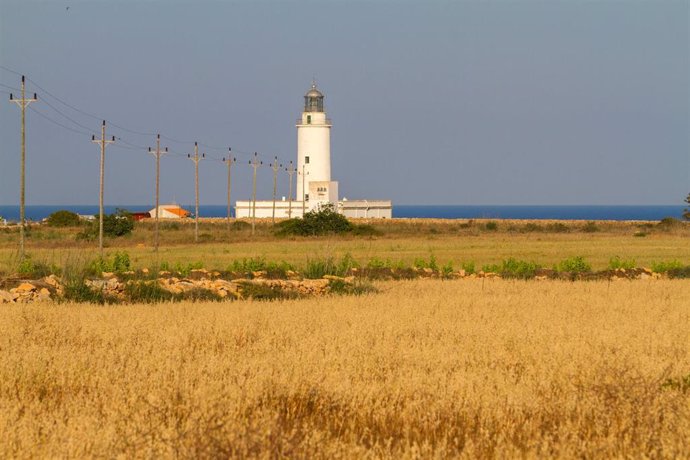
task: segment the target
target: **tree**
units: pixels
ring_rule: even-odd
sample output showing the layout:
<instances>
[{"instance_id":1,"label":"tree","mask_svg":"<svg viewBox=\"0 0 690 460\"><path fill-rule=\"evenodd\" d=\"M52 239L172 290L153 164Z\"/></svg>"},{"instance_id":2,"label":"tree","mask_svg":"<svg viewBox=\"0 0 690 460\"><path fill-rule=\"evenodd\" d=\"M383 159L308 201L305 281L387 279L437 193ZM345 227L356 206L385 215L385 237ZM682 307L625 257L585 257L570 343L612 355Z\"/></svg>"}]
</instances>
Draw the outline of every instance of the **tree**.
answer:
<instances>
[{"instance_id":1,"label":"tree","mask_svg":"<svg viewBox=\"0 0 690 460\"><path fill-rule=\"evenodd\" d=\"M104 215L103 230L105 236L112 237L118 237L127 235L131 233L134 227L134 222L132 214L122 209L117 209L115 214ZM78 238L93 240L98 236L99 229L99 225L98 221L93 221L88 228L78 235Z\"/></svg>"},{"instance_id":2,"label":"tree","mask_svg":"<svg viewBox=\"0 0 690 460\"><path fill-rule=\"evenodd\" d=\"M690 220L690 208L685 208L683 215L683 216L686 220ZM686 203L690 204L690 193L689 193L685 200Z\"/></svg>"},{"instance_id":3,"label":"tree","mask_svg":"<svg viewBox=\"0 0 690 460\"><path fill-rule=\"evenodd\" d=\"M81 223L79 215L73 212L66 210L59 210L49 215L47 219L47 225L54 227L68 227L79 226Z\"/></svg>"}]
</instances>

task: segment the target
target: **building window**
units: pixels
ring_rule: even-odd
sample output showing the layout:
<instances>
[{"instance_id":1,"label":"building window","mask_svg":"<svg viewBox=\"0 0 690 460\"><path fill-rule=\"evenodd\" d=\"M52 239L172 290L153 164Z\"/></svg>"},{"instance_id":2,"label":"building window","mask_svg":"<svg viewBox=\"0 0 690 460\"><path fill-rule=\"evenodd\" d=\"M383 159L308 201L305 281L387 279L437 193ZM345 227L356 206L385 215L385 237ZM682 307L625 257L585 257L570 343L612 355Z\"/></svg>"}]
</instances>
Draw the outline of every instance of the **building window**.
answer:
<instances>
[{"instance_id":1,"label":"building window","mask_svg":"<svg viewBox=\"0 0 690 460\"><path fill-rule=\"evenodd\" d=\"M305 194L305 201L309 201L309 194Z\"/></svg>"},{"instance_id":2,"label":"building window","mask_svg":"<svg viewBox=\"0 0 690 460\"><path fill-rule=\"evenodd\" d=\"M307 124L311 124L311 115L308 115L307 118Z\"/></svg>"},{"instance_id":3,"label":"building window","mask_svg":"<svg viewBox=\"0 0 690 460\"><path fill-rule=\"evenodd\" d=\"M306 156L305 159L305 164L309 164L310 162L309 156Z\"/></svg>"}]
</instances>

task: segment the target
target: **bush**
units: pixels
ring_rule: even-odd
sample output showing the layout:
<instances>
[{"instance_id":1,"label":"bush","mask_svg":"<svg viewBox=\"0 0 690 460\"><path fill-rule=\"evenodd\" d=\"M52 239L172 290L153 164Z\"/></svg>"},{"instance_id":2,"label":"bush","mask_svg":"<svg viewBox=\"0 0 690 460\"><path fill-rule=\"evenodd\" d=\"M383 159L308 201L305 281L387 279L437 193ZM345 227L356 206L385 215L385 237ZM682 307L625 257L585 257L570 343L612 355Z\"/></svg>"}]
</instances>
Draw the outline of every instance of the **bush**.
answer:
<instances>
[{"instance_id":1,"label":"bush","mask_svg":"<svg viewBox=\"0 0 690 460\"><path fill-rule=\"evenodd\" d=\"M530 279L535 277L537 271L540 267L539 265L533 262L528 262L510 258L503 261L500 270L501 276L505 278Z\"/></svg>"},{"instance_id":2,"label":"bush","mask_svg":"<svg viewBox=\"0 0 690 460\"><path fill-rule=\"evenodd\" d=\"M59 269L54 266L50 266L43 262L38 262L33 260L30 255L27 254L22 262L19 263L17 267L17 273L21 276L33 279L41 278L49 275L53 273L59 274Z\"/></svg>"},{"instance_id":3,"label":"bush","mask_svg":"<svg viewBox=\"0 0 690 460\"><path fill-rule=\"evenodd\" d=\"M83 278L76 278L67 281L64 286L63 300L82 303L108 304L117 303L117 299L107 295L101 290L92 288L86 285Z\"/></svg>"},{"instance_id":4,"label":"bush","mask_svg":"<svg viewBox=\"0 0 690 460\"><path fill-rule=\"evenodd\" d=\"M676 270L684 268L684 265L680 261L674 260L672 261L656 262L652 262L652 271L656 273L666 273L672 270Z\"/></svg>"},{"instance_id":5,"label":"bush","mask_svg":"<svg viewBox=\"0 0 690 460\"><path fill-rule=\"evenodd\" d=\"M81 221L79 215L73 212L66 210L59 210L49 215L47 219L47 225L54 227L72 227L81 225Z\"/></svg>"},{"instance_id":6,"label":"bush","mask_svg":"<svg viewBox=\"0 0 690 460\"><path fill-rule=\"evenodd\" d=\"M92 275L99 276L104 272L122 273L130 270L131 268L130 255L125 251L118 251L113 254L111 258L97 259L92 262L89 267L88 273Z\"/></svg>"},{"instance_id":7,"label":"bush","mask_svg":"<svg viewBox=\"0 0 690 460\"><path fill-rule=\"evenodd\" d=\"M619 257L620 256L615 256L609 260L609 269L613 270L622 269L632 269L636 268L636 263L634 259L624 260Z\"/></svg>"},{"instance_id":8,"label":"bush","mask_svg":"<svg viewBox=\"0 0 690 460\"><path fill-rule=\"evenodd\" d=\"M467 262L463 262L460 267L464 270L466 274L474 274L475 272L475 262L473 261L469 261Z\"/></svg>"},{"instance_id":9,"label":"bush","mask_svg":"<svg viewBox=\"0 0 690 460\"><path fill-rule=\"evenodd\" d=\"M571 257L560 262L554 269L559 272L582 273L591 271L591 265L581 256Z\"/></svg>"},{"instance_id":10,"label":"bush","mask_svg":"<svg viewBox=\"0 0 690 460\"><path fill-rule=\"evenodd\" d=\"M119 237L127 235L131 233L134 227L134 221L130 213L121 209L119 209L113 214L104 215L103 230L104 236L111 237ZM77 235L78 239L95 240L99 234L99 226L98 215L96 220L89 223L89 226L82 232Z\"/></svg>"},{"instance_id":11,"label":"bush","mask_svg":"<svg viewBox=\"0 0 690 460\"><path fill-rule=\"evenodd\" d=\"M303 273L304 278L311 279L319 279L326 275L332 275L339 276L343 274L339 272L339 268L332 256L324 259L314 259L308 258Z\"/></svg>"},{"instance_id":12,"label":"bush","mask_svg":"<svg viewBox=\"0 0 690 460\"><path fill-rule=\"evenodd\" d=\"M354 227L352 223L348 221L346 217L336 212L334 206L329 203L321 206L317 209L307 212L302 219L298 218L286 220L281 222L276 225L277 229L276 234L281 235L312 236L330 234L339 234L352 232Z\"/></svg>"}]
</instances>

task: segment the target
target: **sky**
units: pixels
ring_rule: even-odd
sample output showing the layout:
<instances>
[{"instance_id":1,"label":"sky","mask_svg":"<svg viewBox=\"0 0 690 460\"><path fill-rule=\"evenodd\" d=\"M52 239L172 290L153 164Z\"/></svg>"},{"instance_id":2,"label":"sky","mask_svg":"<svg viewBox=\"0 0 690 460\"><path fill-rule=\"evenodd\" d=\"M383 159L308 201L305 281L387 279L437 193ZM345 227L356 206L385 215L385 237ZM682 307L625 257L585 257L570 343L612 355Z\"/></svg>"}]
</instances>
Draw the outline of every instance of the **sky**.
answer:
<instances>
[{"instance_id":1,"label":"sky","mask_svg":"<svg viewBox=\"0 0 690 460\"><path fill-rule=\"evenodd\" d=\"M27 91L39 96L27 112L27 204L98 204L100 147L91 142L91 134L100 135L101 119L108 121L106 136L115 135L118 141L106 149L105 204L153 204L155 160L145 149L154 146L157 132L172 153L161 160L161 202L194 203L194 164L186 158L196 140L208 158L200 163L200 204L225 204L227 168L220 160L231 146L238 162L233 168L233 201L251 197L250 155L256 151L266 164L278 155L280 162L296 161L296 122L313 77L325 96L326 111L332 120L332 180L339 181L340 195L352 199L392 199L394 204L499 205L682 204L690 189L690 1L347 1L343 0L203 1L64 1L0 0L0 125L0 204L19 204L20 109L8 100L20 85L19 73L28 76ZM258 169L258 198L271 199L272 169ZM288 174L278 175L279 195L287 196Z\"/></svg>"}]
</instances>

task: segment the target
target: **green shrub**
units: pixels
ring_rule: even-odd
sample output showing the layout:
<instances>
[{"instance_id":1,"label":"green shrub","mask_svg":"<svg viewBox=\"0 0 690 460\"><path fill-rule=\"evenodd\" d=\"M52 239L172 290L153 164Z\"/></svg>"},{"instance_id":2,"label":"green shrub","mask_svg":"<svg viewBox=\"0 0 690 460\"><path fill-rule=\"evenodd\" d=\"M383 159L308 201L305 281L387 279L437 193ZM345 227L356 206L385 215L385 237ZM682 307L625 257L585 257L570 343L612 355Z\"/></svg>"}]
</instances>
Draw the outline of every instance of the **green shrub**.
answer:
<instances>
[{"instance_id":1,"label":"green shrub","mask_svg":"<svg viewBox=\"0 0 690 460\"><path fill-rule=\"evenodd\" d=\"M559 272L582 273L591 271L591 265L581 256L578 256L570 258L561 261L554 269Z\"/></svg>"},{"instance_id":2,"label":"green shrub","mask_svg":"<svg viewBox=\"0 0 690 460\"><path fill-rule=\"evenodd\" d=\"M311 236L330 234L341 234L353 231L354 226L344 215L337 213L333 205L329 203L321 206L317 209L307 212L302 218L290 219L280 222L276 226L277 230L275 234L282 235Z\"/></svg>"},{"instance_id":3,"label":"green shrub","mask_svg":"<svg viewBox=\"0 0 690 460\"><path fill-rule=\"evenodd\" d=\"M92 288L86 285L84 278L73 278L66 281L63 288L64 289L62 299L68 301L81 303L108 304L117 303L118 299L114 297L106 295L103 290Z\"/></svg>"},{"instance_id":4,"label":"green shrub","mask_svg":"<svg viewBox=\"0 0 690 460\"><path fill-rule=\"evenodd\" d=\"M123 273L131 270L130 255L125 251L118 251L113 254L111 258L97 259L92 262L89 267L88 273L95 276L101 276L102 272L106 272Z\"/></svg>"},{"instance_id":5,"label":"green shrub","mask_svg":"<svg viewBox=\"0 0 690 460\"><path fill-rule=\"evenodd\" d=\"M498 223L494 221L490 221L486 223L484 227L487 231L497 231L498 229Z\"/></svg>"},{"instance_id":6,"label":"green shrub","mask_svg":"<svg viewBox=\"0 0 690 460\"><path fill-rule=\"evenodd\" d=\"M40 262L33 260L31 256L27 254L24 258L17 266L17 274L23 277L34 279L42 278L51 274L59 274L59 267L51 266L44 262Z\"/></svg>"},{"instance_id":7,"label":"green shrub","mask_svg":"<svg viewBox=\"0 0 690 460\"><path fill-rule=\"evenodd\" d=\"M253 258L244 258L240 260L234 260L228 268L228 271L243 273L258 271L266 269L266 262L264 257L255 257Z\"/></svg>"},{"instance_id":8,"label":"green shrub","mask_svg":"<svg viewBox=\"0 0 690 460\"><path fill-rule=\"evenodd\" d=\"M582 231L586 233L592 233L600 231L599 227L598 227L594 221L589 221L582 227Z\"/></svg>"},{"instance_id":9,"label":"green shrub","mask_svg":"<svg viewBox=\"0 0 690 460\"><path fill-rule=\"evenodd\" d=\"M510 258L503 261L499 271L502 277L506 278L529 279L534 278L536 272L540 267L539 265L533 262L529 262L513 259L515 258Z\"/></svg>"},{"instance_id":10,"label":"green shrub","mask_svg":"<svg viewBox=\"0 0 690 460\"><path fill-rule=\"evenodd\" d=\"M340 273L340 276L344 276L348 274L351 270L355 268L359 268L359 265L348 251L342 258L338 265L338 273Z\"/></svg>"},{"instance_id":11,"label":"green shrub","mask_svg":"<svg viewBox=\"0 0 690 460\"><path fill-rule=\"evenodd\" d=\"M305 278L312 279L319 279L326 275L333 275L337 276L340 275L338 268L338 266L333 257L327 257L329 258L314 259L308 258L304 269L302 273Z\"/></svg>"},{"instance_id":12,"label":"green shrub","mask_svg":"<svg viewBox=\"0 0 690 460\"><path fill-rule=\"evenodd\" d=\"M386 268L390 266L390 261L385 261L376 257L372 257L367 263L366 268L371 269L381 269Z\"/></svg>"},{"instance_id":13,"label":"green shrub","mask_svg":"<svg viewBox=\"0 0 690 460\"><path fill-rule=\"evenodd\" d=\"M465 272L467 274L474 274L475 272L475 262L473 261L469 261L461 263L461 267Z\"/></svg>"},{"instance_id":14,"label":"green shrub","mask_svg":"<svg viewBox=\"0 0 690 460\"><path fill-rule=\"evenodd\" d=\"M194 262L190 262L186 264L178 262L174 265L173 271L177 272L182 276L189 276L193 270L198 270L203 269L203 262L199 261Z\"/></svg>"},{"instance_id":15,"label":"green shrub","mask_svg":"<svg viewBox=\"0 0 690 460\"><path fill-rule=\"evenodd\" d=\"M134 221L130 213L119 208L116 213L104 215L103 230L104 236L115 238L131 234L134 227ZM99 224L98 215L95 220L89 223L86 229L77 235L77 239L95 240L99 234Z\"/></svg>"},{"instance_id":16,"label":"green shrub","mask_svg":"<svg viewBox=\"0 0 690 460\"><path fill-rule=\"evenodd\" d=\"M454 269L453 266L452 261L448 261L441 269L441 277L445 279L450 278L453 273Z\"/></svg>"},{"instance_id":17,"label":"green shrub","mask_svg":"<svg viewBox=\"0 0 690 460\"><path fill-rule=\"evenodd\" d=\"M79 215L73 212L66 210L59 210L49 215L46 222L48 226L55 227L72 227L81 225L81 221Z\"/></svg>"},{"instance_id":18,"label":"green shrub","mask_svg":"<svg viewBox=\"0 0 690 460\"><path fill-rule=\"evenodd\" d=\"M615 256L609 260L609 269L613 270L622 269L631 269L636 268L636 263L634 259L624 260L619 257L620 256Z\"/></svg>"},{"instance_id":19,"label":"green shrub","mask_svg":"<svg viewBox=\"0 0 690 460\"><path fill-rule=\"evenodd\" d=\"M501 265L497 264L487 264L483 265L481 270L485 273L499 273L501 270Z\"/></svg>"},{"instance_id":20,"label":"green shrub","mask_svg":"<svg viewBox=\"0 0 690 460\"><path fill-rule=\"evenodd\" d=\"M428 265L428 263L422 258L416 258L413 263L413 266L418 269L422 269L429 268Z\"/></svg>"},{"instance_id":21,"label":"green shrub","mask_svg":"<svg viewBox=\"0 0 690 460\"><path fill-rule=\"evenodd\" d=\"M685 266L681 262L677 260L672 261L652 262L651 267L653 272L658 273L665 273L674 270L682 269Z\"/></svg>"}]
</instances>

